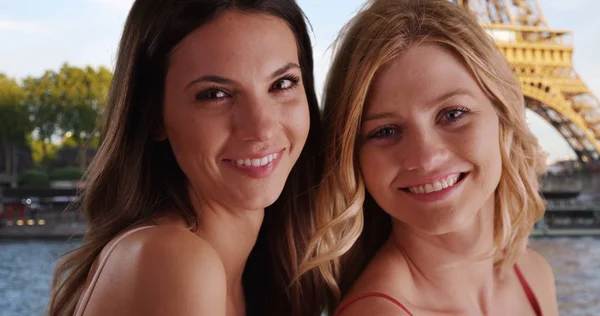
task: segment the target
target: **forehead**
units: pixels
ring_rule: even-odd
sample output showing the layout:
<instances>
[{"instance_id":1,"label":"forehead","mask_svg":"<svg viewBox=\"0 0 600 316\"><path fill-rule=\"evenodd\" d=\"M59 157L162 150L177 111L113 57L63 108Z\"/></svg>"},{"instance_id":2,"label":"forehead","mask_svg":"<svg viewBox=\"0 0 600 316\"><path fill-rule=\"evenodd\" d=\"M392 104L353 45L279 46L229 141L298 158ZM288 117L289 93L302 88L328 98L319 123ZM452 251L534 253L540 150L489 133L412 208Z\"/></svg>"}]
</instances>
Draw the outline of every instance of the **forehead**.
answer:
<instances>
[{"instance_id":1,"label":"forehead","mask_svg":"<svg viewBox=\"0 0 600 316\"><path fill-rule=\"evenodd\" d=\"M298 51L295 37L293 32L285 21L272 15L231 11L224 11L208 23L198 28L182 40L173 51L170 57L170 63L171 67L200 68L207 72L223 73L241 67L253 67L262 66L269 70L280 67L282 63L298 62Z\"/></svg>"},{"instance_id":2,"label":"forehead","mask_svg":"<svg viewBox=\"0 0 600 316\"><path fill-rule=\"evenodd\" d=\"M423 104L437 96L453 90L464 90L474 95L481 95L483 92L472 74L455 53L449 49L433 43L426 43L413 46L384 65L377 73L370 88L365 108L366 112L379 105L389 103L386 101L395 100L394 104Z\"/></svg>"}]
</instances>

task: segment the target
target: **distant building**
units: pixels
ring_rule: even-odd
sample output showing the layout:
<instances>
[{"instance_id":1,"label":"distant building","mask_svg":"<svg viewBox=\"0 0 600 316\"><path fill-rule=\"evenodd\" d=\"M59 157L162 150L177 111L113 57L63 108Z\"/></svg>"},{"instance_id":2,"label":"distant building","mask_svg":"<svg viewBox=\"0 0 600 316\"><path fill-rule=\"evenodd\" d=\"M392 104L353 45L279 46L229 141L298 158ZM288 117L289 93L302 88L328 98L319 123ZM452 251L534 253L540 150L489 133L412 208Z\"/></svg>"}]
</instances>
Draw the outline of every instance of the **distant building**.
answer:
<instances>
[{"instance_id":1,"label":"distant building","mask_svg":"<svg viewBox=\"0 0 600 316\"><path fill-rule=\"evenodd\" d=\"M12 171L8 173L5 169L6 163L6 155L7 151L0 147L0 188L5 188L14 187L19 180L14 176ZM17 148L16 153L16 165L17 173L27 169L33 168L34 164L30 148Z\"/></svg>"},{"instance_id":2,"label":"distant building","mask_svg":"<svg viewBox=\"0 0 600 316\"><path fill-rule=\"evenodd\" d=\"M600 172L600 161L591 161L583 163L578 160L561 160L548 165L546 170L548 174L553 175L572 175L578 172Z\"/></svg>"}]
</instances>

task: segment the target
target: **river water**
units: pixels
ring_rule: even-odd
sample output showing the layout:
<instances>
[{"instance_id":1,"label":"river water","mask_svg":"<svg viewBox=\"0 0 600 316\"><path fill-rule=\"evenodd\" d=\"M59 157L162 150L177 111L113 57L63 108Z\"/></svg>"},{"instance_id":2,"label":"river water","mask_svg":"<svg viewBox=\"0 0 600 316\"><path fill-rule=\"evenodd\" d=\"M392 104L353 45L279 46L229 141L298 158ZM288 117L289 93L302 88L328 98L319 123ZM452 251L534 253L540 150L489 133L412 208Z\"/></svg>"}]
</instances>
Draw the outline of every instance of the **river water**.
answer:
<instances>
[{"instance_id":1,"label":"river water","mask_svg":"<svg viewBox=\"0 0 600 316\"><path fill-rule=\"evenodd\" d=\"M546 238L532 239L530 243L532 247L543 255L548 261L552 267L555 275L560 315L573 316L600 316L600 238L584 237L582 238Z\"/></svg>"},{"instance_id":2,"label":"river water","mask_svg":"<svg viewBox=\"0 0 600 316\"><path fill-rule=\"evenodd\" d=\"M43 315L47 300L52 272L54 268L56 259L60 254L76 246L77 242L51 241L18 241L0 240L0 316L30 316ZM536 238L531 240L531 246L542 254L550 262L556 277L557 294L561 316L573 316L600 315L600 238Z\"/></svg>"},{"instance_id":3,"label":"river water","mask_svg":"<svg viewBox=\"0 0 600 316\"><path fill-rule=\"evenodd\" d=\"M20 241L0 240L0 316L30 316L43 315L48 298L50 285L56 260L61 254L77 246L78 242L68 242L55 240L51 241L32 240Z\"/></svg>"}]
</instances>

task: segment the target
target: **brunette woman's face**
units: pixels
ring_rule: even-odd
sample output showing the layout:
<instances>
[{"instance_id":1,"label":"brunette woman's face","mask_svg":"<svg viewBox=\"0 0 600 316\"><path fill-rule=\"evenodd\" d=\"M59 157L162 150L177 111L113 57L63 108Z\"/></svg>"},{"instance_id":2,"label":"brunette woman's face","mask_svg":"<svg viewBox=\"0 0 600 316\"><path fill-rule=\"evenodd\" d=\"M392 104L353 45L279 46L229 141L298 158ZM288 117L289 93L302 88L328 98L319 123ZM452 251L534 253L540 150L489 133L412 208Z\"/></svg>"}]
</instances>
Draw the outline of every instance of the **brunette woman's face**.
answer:
<instances>
[{"instance_id":1,"label":"brunette woman's face","mask_svg":"<svg viewBox=\"0 0 600 316\"><path fill-rule=\"evenodd\" d=\"M271 204L279 197L290 171L297 160L307 138L310 123L308 103L303 84L295 36L284 20L268 15L226 11L184 38L172 52L166 79L164 105L164 137L169 141L179 165L188 178L194 193L207 202L238 209L262 209Z\"/></svg>"}]
</instances>

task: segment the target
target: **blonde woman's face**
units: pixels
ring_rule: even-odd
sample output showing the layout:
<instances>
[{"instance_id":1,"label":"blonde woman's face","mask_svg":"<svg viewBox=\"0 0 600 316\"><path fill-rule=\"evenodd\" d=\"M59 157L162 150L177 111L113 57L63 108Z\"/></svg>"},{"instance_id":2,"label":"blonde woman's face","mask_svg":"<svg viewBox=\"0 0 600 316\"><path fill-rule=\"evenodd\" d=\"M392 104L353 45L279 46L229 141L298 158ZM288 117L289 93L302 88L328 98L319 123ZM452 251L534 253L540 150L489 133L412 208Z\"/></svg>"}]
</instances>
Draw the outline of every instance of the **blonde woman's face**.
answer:
<instances>
[{"instance_id":1,"label":"blonde woman's face","mask_svg":"<svg viewBox=\"0 0 600 316\"><path fill-rule=\"evenodd\" d=\"M359 140L359 161L366 187L380 207L403 225L431 234L439 234L457 231L475 220L482 211L493 215L493 196L501 175L501 159L499 141L499 119L491 103L468 70L450 51L433 44L424 44L411 48L386 65L377 75L370 90L365 106Z\"/></svg>"},{"instance_id":2,"label":"blonde woman's face","mask_svg":"<svg viewBox=\"0 0 600 316\"><path fill-rule=\"evenodd\" d=\"M163 113L164 117L164 136L169 141L179 165L188 178L195 195L206 203L223 206L227 208L248 210L266 208L279 197L288 176L299 156L307 137L310 123L307 99L303 85L295 36L284 20L267 15L232 12L225 12L184 38L172 53L166 79Z\"/></svg>"}]
</instances>

